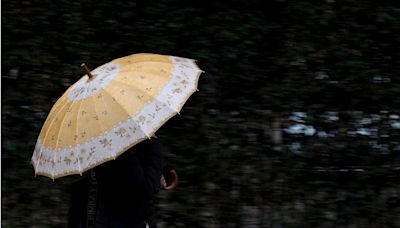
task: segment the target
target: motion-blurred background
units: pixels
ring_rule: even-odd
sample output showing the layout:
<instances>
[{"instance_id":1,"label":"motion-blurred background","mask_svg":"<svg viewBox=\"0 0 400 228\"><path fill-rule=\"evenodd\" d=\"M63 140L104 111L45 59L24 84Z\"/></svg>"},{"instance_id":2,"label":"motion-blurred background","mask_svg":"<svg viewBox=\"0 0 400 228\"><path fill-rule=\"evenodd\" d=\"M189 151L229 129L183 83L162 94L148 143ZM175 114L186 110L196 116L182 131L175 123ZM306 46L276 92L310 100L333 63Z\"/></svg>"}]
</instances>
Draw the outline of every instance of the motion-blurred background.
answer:
<instances>
[{"instance_id":1,"label":"motion-blurred background","mask_svg":"<svg viewBox=\"0 0 400 228\"><path fill-rule=\"evenodd\" d=\"M68 187L78 176L65 177L54 181L45 177L35 177L30 161L38 134L50 108L66 89L83 75L80 65L83 61L92 69L115 58L142 52L172 55L196 59L205 72L199 82L199 91L190 98L179 116L173 118L156 133L164 144L167 165L177 169L181 181L173 193L159 192L157 218L159 227L254 227L400 227L400 51L400 6L397 1L340 0L310 1L280 0L230 0L212 1L208 0L74 1L25 0L21 1L4 0L2 4L2 97L2 163L2 205L1 209L2 227L66 227L69 200Z\"/></svg>"}]
</instances>

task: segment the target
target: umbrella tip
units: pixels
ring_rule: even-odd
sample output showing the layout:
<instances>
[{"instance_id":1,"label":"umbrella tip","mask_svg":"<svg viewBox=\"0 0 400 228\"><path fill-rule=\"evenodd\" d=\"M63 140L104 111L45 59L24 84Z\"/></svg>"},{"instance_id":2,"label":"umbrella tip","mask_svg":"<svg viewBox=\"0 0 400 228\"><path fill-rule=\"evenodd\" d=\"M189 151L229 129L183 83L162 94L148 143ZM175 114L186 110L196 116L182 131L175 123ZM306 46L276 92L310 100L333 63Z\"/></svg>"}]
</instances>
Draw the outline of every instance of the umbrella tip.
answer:
<instances>
[{"instance_id":1,"label":"umbrella tip","mask_svg":"<svg viewBox=\"0 0 400 228\"><path fill-rule=\"evenodd\" d=\"M85 65L87 64L83 63L82 62L81 66L87 75L88 75L89 79L93 78L93 74L92 76L90 69Z\"/></svg>"}]
</instances>

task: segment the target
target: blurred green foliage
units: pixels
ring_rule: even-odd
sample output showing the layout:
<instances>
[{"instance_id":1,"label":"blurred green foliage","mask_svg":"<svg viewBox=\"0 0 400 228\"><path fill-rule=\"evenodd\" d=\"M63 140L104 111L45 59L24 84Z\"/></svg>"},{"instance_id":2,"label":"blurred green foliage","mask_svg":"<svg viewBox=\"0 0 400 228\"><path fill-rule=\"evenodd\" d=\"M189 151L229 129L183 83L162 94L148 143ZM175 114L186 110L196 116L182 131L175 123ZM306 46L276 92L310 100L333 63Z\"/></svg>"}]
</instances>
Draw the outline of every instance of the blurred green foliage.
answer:
<instances>
[{"instance_id":1,"label":"blurred green foliage","mask_svg":"<svg viewBox=\"0 0 400 228\"><path fill-rule=\"evenodd\" d=\"M66 227L68 204L68 186L77 176L62 178L54 182L44 177L35 177L30 161L37 136L50 108L66 89L83 75L80 68L82 62L93 68L115 58L134 53L146 52L173 55L196 59L201 68L207 72L200 78L199 91L191 97L179 115L170 120L157 134L165 144L167 164L176 168L180 177L180 183L174 193L160 192L158 203L158 223L162 227L400 227L400 147L399 143L400 65L400 5L395 1L344 0L309 1L277 0L264 2L259 0L189 1L176 0L146 1L57 1L2 1L2 227Z\"/></svg>"}]
</instances>

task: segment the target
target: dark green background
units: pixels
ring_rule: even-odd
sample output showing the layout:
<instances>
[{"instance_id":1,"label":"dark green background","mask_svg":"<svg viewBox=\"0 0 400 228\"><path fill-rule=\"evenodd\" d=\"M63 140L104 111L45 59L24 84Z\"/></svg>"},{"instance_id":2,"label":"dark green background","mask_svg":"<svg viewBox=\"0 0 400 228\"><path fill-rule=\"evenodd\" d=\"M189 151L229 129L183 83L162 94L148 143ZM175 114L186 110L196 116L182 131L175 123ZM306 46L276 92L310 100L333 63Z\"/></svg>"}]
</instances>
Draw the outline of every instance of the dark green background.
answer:
<instances>
[{"instance_id":1,"label":"dark green background","mask_svg":"<svg viewBox=\"0 0 400 228\"><path fill-rule=\"evenodd\" d=\"M135 53L146 52L171 55L197 59L200 67L207 72L200 77L199 91L190 98L179 116L173 118L156 133L164 144L167 164L177 169L181 181L175 192L158 194L158 222L160 227L394 227L400 227L400 118L400 55L400 4L396 1L337 0L315 1L276 0L269 1L253 0L208 1L204 0L94 1L2 0L2 227L65 227L68 207L68 186L77 176L66 177L55 181L42 177L35 178L30 160L38 134L50 108L66 89L83 75L80 65L84 61L91 69L115 58ZM294 132L294 126L309 128Z\"/></svg>"}]
</instances>

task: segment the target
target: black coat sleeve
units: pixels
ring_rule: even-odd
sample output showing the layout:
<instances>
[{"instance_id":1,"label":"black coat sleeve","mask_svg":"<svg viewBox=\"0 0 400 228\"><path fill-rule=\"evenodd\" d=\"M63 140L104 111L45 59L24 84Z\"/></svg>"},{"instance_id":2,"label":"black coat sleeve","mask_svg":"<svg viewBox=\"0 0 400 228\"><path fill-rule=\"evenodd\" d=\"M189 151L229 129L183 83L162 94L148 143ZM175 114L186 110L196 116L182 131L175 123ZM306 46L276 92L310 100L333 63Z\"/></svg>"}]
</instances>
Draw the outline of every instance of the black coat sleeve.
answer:
<instances>
[{"instance_id":1,"label":"black coat sleeve","mask_svg":"<svg viewBox=\"0 0 400 228\"><path fill-rule=\"evenodd\" d=\"M141 224L146 220L151 223L153 222L154 212L153 197L158 190L163 166L163 155L160 142L155 138L150 140L146 140L134 146L122 154L115 160L106 162L94 168L95 175L97 180L97 211L96 220L97 224L115 224L126 224L117 227L136 227L135 224ZM72 200L74 205L71 209L70 214L70 227L80 227L76 224L85 224L86 211L88 199L87 194L88 194L89 178L87 178L81 183L74 185L74 196Z\"/></svg>"},{"instance_id":2,"label":"black coat sleeve","mask_svg":"<svg viewBox=\"0 0 400 228\"><path fill-rule=\"evenodd\" d=\"M160 185L160 181L164 164L164 160L163 155L162 146L159 140L152 138L151 140L147 140L140 145L146 148L146 149L141 150L139 154L139 160L142 165L143 172L144 176L144 183L145 191L147 194L147 198L151 198L158 192Z\"/></svg>"},{"instance_id":3,"label":"black coat sleeve","mask_svg":"<svg viewBox=\"0 0 400 228\"><path fill-rule=\"evenodd\" d=\"M87 175L83 176L83 177L72 183L68 190L70 194L70 202L68 214L68 228L82 227L82 224L86 224L87 205L88 199L89 179Z\"/></svg>"},{"instance_id":4,"label":"black coat sleeve","mask_svg":"<svg viewBox=\"0 0 400 228\"><path fill-rule=\"evenodd\" d=\"M140 199L148 199L152 198L159 188L159 181L161 177L163 165L163 156L160 142L156 139L152 139L150 140L146 140L136 145L124 153L115 160L107 162L95 168L97 180L98 180L100 193L106 198L111 195L114 196L114 202L116 197L120 196L126 199L133 198Z\"/></svg>"}]
</instances>

